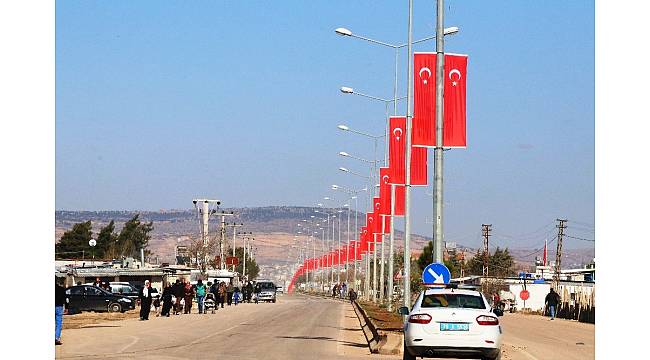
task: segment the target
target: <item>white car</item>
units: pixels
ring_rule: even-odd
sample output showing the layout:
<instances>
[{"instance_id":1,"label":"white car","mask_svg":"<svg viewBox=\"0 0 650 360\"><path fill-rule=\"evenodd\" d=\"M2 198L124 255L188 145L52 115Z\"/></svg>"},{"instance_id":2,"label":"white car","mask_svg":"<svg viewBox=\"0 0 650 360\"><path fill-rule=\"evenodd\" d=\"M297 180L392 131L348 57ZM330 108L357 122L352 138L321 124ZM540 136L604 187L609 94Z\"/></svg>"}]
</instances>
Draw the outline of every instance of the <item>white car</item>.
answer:
<instances>
[{"instance_id":1,"label":"white car","mask_svg":"<svg viewBox=\"0 0 650 360\"><path fill-rule=\"evenodd\" d=\"M502 331L497 315L490 307L487 300L478 290L459 289L448 286L427 289L422 292L415 303L410 313L406 306L399 309L400 314L409 315L404 325L404 354L403 359L410 360L419 357L460 357L473 356L486 360L499 360L501 356L500 350ZM497 314L502 315L501 311L495 310Z\"/></svg>"}]
</instances>

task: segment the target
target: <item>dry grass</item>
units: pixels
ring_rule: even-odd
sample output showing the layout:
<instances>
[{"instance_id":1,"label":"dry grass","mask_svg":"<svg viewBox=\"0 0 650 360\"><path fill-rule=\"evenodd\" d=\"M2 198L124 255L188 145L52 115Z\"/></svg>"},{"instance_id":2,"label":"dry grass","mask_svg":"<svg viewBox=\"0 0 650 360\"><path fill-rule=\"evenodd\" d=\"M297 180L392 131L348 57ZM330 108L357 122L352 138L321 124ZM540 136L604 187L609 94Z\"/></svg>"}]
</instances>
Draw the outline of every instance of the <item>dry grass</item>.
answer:
<instances>
[{"instance_id":1,"label":"dry grass","mask_svg":"<svg viewBox=\"0 0 650 360\"><path fill-rule=\"evenodd\" d=\"M139 316L139 309L131 310L124 313L93 312L84 312L79 314L69 315L64 315L63 322L63 329L74 329L84 327L89 325L101 323L109 321L114 321L140 317Z\"/></svg>"},{"instance_id":2,"label":"dry grass","mask_svg":"<svg viewBox=\"0 0 650 360\"><path fill-rule=\"evenodd\" d=\"M377 328L377 330L392 331L401 331L403 327L403 322L402 318L398 313L394 312L388 312L386 308L377 305L371 302L358 301L359 305L364 309L369 318L370 318Z\"/></svg>"}]
</instances>

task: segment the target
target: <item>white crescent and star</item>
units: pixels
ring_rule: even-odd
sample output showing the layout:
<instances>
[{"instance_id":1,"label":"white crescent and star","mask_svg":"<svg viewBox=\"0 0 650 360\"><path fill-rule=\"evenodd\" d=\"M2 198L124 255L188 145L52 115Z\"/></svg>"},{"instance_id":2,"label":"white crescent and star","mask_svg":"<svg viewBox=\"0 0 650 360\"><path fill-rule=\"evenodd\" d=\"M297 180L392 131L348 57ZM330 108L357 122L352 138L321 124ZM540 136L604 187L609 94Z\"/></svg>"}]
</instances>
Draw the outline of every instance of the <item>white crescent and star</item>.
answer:
<instances>
[{"instance_id":1,"label":"white crescent and star","mask_svg":"<svg viewBox=\"0 0 650 360\"><path fill-rule=\"evenodd\" d=\"M426 84L428 83L428 79L430 78L432 74L430 69L428 67L424 67L420 69L419 74L420 78L422 79L424 84ZM423 78L422 75L423 71L424 72L428 73L427 78Z\"/></svg>"},{"instance_id":2,"label":"white crescent and star","mask_svg":"<svg viewBox=\"0 0 650 360\"><path fill-rule=\"evenodd\" d=\"M452 86L457 86L458 82L462 77L461 73L458 69L454 69L449 72L449 78L452 82ZM457 74L458 75L458 79L454 80L453 78L453 74Z\"/></svg>"},{"instance_id":3,"label":"white crescent and star","mask_svg":"<svg viewBox=\"0 0 650 360\"><path fill-rule=\"evenodd\" d=\"M389 179L389 175L384 175L382 178L382 180L385 182L383 183L388 183Z\"/></svg>"},{"instance_id":4,"label":"white crescent and star","mask_svg":"<svg viewBox=\"0 0 650 360\"><path fill-rule=\"evenodd\" d=\"M396 137L397 141L399 141L401 136L402 136L403 132L404 131L400 128L395 128L393 131L393 133ZM399 132L399 136L398 134Z\"/></svg>"}]
</instances>

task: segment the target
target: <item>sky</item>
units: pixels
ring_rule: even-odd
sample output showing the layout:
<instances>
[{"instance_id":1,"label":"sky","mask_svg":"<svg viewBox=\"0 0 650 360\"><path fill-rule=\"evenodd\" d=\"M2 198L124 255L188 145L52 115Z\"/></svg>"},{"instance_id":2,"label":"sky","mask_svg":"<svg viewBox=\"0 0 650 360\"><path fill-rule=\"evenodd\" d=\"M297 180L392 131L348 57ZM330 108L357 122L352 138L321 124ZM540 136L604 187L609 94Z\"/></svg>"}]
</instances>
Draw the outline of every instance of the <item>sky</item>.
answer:
<instances>
[{"instance_id":1,"label":"sky","mask_svg":"<svg viewBox=\"0 0 650 360\"><path fill-rule=\"evenodd\" d=\"M338 91L343 86L388 99L393 93L394 51L355 38L336 36L334 28L345 27L360 35L398 45L407 41L407 1L208 1L124 2L56 1L56 99L56 208L62 210L133 210L190 209L194 197L219 198L226 207L282 205L314 206L327 196L337 199L330 206L347 201L342 193L330 191L331 183L359 189L365 186L364 179L337 171L340 166L368 174L368 164L336 155L341 150L369 160L374 156L371 140L336 128L337 124L381 136L385 122L385 104ZM459 26L460 33L446 38L444 51L469 55L467 82L467 148L444 152L444 239L470 246L480 246L481 223L492 224L491 246L538 247L555 236L555 218L568 218L568 235L594 240L594 6L592 1L450 1L445 1L445 26ZM432 236L432 186L412 190L412 231ZM413 39L435 34L435 1L414 0ZM406 51L400 52L398 66L399 96L406 95ZM564 242L564 248L591 247L594 242L571 239ZM435 51L434 41L415 45L414 51ZM402 101L397 112L403 115L407 108ZM380 140L378 157L383 160L383 144Z\"/></svg>"}]
</instances>

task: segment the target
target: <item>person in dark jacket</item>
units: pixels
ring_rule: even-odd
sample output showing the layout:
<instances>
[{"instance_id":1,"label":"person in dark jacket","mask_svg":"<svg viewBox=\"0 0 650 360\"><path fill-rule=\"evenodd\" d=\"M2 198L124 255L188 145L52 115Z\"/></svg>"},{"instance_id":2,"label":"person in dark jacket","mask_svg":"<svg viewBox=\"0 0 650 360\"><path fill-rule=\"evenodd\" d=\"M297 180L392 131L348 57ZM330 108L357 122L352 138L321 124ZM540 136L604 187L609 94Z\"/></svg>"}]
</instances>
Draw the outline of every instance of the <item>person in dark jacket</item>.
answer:
<instances>
[{"instance_id":1,"label":"person in dark jacket","mask_svg":"<svg viewBox=\"0 0 650 360\"><path fill-rule=\"evenodd\" d=\"M181 300L184 296L184 292L183 285L180 279L177 279L172 287L172 293L175 298L176 298L176 302L174 306L174 314L177 315L180 313L182 313Z\"/></svg>"},{"instance_id":2,"label":"person in dark jacket","mask_svg":"<svg viewBox=\"0 0 650 360\"><path fill-rule=\"evenodd\" d=\"M557 309L557 306L560 300L559 295L555 292L553 288L551 288L545 299L545 302L549 310L550 320L554 320L555 316L555 313Z\"/></svg>"},{"instance_id":3,"label":"person in dark jacket","mask_svg":"<svg viewBox=\"0 0 650 360\"><path fill-rule=\"evenodd\" d=\"M140 320L149 320L149 314L151 310L152 298L153 298L152 294L158 291L152 288L149 280L145 280L145 285L140 291L139 296L141 309L140 310Z\"/></svg>"},{"instance_id":4,"label":"person in dark jacket","mask_svg":"<svg viewBox=\"0 0 650 360\"><path fill-rule=\"evenodd\" d=\"M350 289L348 293L349 298L351 303L355 303L354 302L357 298L357 293L353 290L355 289Z\"/></svg>"},{"instance_id":5,"label":"person in dark jacket","mask_svg":"<svg viewBox=\"0 0 650 360\"><path fill-rule=\"evenodd\" d=\"M228 307L229 305L230 307L232 303L232 299L234 291L234 287L231 281L227 286L227 295L226 293L227 298L226 299Z\"/></svg>"},{"instance_id":6,"label":"person in dark jacket","mask_svg":"<svg viewBox=\"0 0 650 360\"><path fill-rule=\"evenodd\" d=\"M66 297L65 288L60 285L59 281L55 278L55 345L61 345L61 334L63 318L64 311L67 306L67 301Z\"/></svg>"},{"instance_id":7,"label":"person in dark jacket","mask_svg":"<svg viewBox=\"0 0 650 360\"><path fill-rule=\"evenodd\" d=\"M163 316L169 317L170 316L170 312L172 305L173 288L171 284L167 284L167 286L163 289L162 296L162 300L163 302L161 314Z\"/></svg>"},{"instance_id":8,"label":"person in dark jacket","mask_svg":"<svg viewBox=\"0 0 650 360\"><path fill-rule=\"evenodd\" d=\"M248 281L248 283L246 286L247 298L247 302L250 303L251 301L254 290L254 289L253 285L251 281Z\"/></svg>"}]
</instances>

